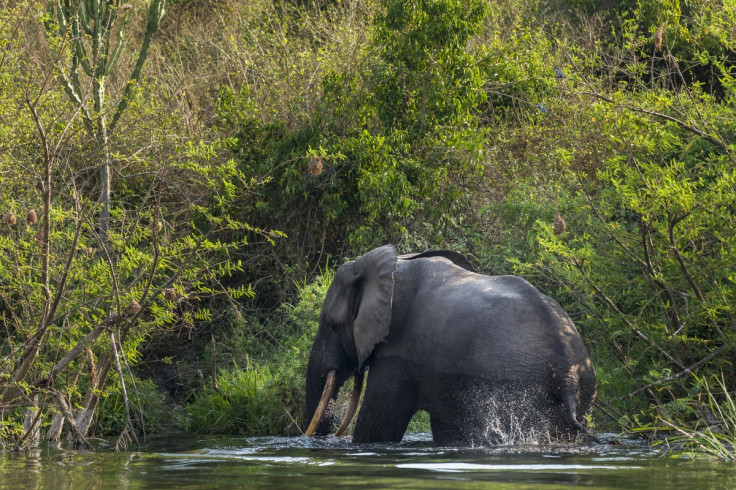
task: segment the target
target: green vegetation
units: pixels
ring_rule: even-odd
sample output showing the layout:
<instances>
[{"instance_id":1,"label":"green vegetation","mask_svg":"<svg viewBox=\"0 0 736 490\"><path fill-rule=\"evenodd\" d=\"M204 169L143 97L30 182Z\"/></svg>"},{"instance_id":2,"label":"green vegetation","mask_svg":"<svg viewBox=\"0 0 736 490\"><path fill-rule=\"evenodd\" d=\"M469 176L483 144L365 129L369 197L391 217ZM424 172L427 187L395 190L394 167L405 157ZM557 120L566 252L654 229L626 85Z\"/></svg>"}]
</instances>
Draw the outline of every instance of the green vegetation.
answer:
<instances>
[{"instance_id":1,"label":"green vegetation","mask_svg":"<svg viewBox=\"0 0 736 490\"><path fill-rule=\"evenodd\" d=\"M733 1L449 0L402 2L397 0L204 2L199 0L108 2L53 1L47 10L28 0L0 6L0 435L0 447L19 448L66 432L71 442L83 445L90 435L116 437L121 445L145 433L172 429L249 434L300 434L305 366L331 267L388 241L407 252L432 247L453 248L471 256L484 273L519 273L558 300L573 317L590 350L601 381L594 422L598 430L634 432L647 437L669 437L670 446L733 459L734 346L736 341L736 76L736 5Z\"/></svg>"},{"instance_id":2,"label":"green vegetation","mask_svg":"<svg viewBox=\"0 0 736 490\"><path fill-rule=\"evenodd\" d=\"M187 429L196 432L223 433L240 433L250 435L301 434L304 408L304 385L303 380L321 306L332 276L328 268L313 282L298 286L297 302L293 304L285 303L280 308L280 312L256 327L248 329L245 339L239 340L228 348L246 351L236 356L232 351L226 356L234 361L234 367L216 374L217 383L208 386L196 394L193 403L187 408L190 415ZM267 333L270 338L265 346L257 341L259 332ZM248 355L258 355L260 362L253 361ZM241 367L239 359L244 359L246 364ZM214 367L215 359L209 358Z\"/></svg>"},{"instance_id":3,"label":"green vegetation","mask_svg":"<svg viewBox=\"0 0 736 490\"><path fill-rule=\"evenodd\" d=\"M686 412L697 421L693 424L679 424L671 420L663 420L666 430L672 431L675 435L657 443L667 445L668 452L675 457L697 457L703 455L714 457L726 461L736 461L736 453L733 448L736 441L736 404L723 374L719 376L714 375L711 379L694 377L698 393L705 400L698 400L688 399L684 400Z\"/></svg>"}]
</instances>

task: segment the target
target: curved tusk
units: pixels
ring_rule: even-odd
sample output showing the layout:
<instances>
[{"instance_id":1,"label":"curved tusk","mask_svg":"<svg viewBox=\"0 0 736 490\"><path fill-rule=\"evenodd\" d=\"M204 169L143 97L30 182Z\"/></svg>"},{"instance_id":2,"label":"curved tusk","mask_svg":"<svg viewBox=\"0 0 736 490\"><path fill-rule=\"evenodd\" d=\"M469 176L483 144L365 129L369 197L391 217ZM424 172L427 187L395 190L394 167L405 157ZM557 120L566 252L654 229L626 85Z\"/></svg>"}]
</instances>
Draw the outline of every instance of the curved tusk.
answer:
<instances>
[{"instance_id":1,"label":"curved tusk","mask_svg":"<svg viewBox=\"0 0 736 490\"><path fill-rule=\"evenodd\" d=\"M350 402L343 420L335 434L336 438L342 436L351 422L357 410L361 395L364 378L363 372L355 375L353 389L351 393Z\"/></svg>"},{"instance_id":2,"label":"curved tusk","mask_svg":"<svg viewBox=\"0 0 736 490\"><path fill-rule=\"evenodd\" d=\"M333 369L328 373L322 395L310 424L305 434L306 436L311 437L318 427L333 391L335 384L337 375L337 371Z\"/></svg>"}]
</instances>

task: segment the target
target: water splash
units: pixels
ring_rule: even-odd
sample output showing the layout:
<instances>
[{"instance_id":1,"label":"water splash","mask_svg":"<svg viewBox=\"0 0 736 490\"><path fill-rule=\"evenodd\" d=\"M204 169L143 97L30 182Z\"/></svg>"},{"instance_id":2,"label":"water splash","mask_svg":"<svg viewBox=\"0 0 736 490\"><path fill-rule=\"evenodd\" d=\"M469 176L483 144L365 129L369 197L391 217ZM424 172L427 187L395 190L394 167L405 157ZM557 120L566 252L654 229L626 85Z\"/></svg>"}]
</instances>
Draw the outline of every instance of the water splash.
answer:
<instances>
[{"instance_id":1,"label":"water splash","mask_svg":"<svg viewBox=\"0 0 736 490\"><path fill-rule=\"evenodd\" d=\"M467 406L476 408L475 412L467 416L470 424L473 443L477 440L481 443L504 446L548 445L575 442L575 434L567 427L562 406L554 406L540 394L529 390L516 390L510 393L505 390L495 390L491 392L487 390L476 390L468 400Z\"/></svg>"}]
</instances>

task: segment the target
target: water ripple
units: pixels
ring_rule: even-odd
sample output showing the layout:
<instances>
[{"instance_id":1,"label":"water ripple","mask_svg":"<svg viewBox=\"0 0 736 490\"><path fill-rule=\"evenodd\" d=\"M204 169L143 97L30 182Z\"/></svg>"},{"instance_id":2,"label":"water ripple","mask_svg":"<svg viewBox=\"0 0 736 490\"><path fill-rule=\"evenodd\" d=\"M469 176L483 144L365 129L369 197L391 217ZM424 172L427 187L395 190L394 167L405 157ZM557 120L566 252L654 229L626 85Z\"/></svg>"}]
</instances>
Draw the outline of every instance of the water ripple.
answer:
<instances>
[{"instance_id":1,"label":"water ripple","mask_svg":"<svg viewBox=\"0 0 736 490\"><path fill-rule=\"evenodd\" d=\"M625 469L630 470L643 468L639 466L624 466L602 465L578 464L485 464L454 462L448 463L416 463L400 464L396 465L397 468L412 469L422 469L431 471L446 472L476 471L480 470L489 471L563 471L586 470L616 470Z\"/></svg>"}]
</instances>

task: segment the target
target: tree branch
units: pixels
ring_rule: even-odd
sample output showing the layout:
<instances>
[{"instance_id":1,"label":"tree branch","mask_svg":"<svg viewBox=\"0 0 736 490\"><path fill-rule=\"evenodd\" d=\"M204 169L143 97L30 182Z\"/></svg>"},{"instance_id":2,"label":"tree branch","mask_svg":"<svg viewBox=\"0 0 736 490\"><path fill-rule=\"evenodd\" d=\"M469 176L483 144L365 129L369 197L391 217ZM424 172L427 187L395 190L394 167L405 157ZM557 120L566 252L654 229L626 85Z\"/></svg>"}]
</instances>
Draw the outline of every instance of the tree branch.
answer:
<instances>
[{"instance_id":1,"label":"tree branch","mask_svg":"<svg viewBox=\"0 0 736 490\"><path fill-rule=\"evenodd\" d=\"M117 370L120 380L123 397L127 425L132 436L136 443L137 448L140 452L140 443L133 426L130 414L129 400L119 356L114 333L110 331L110 336L111 346Z\"/></svg>"},{"instance_id":2,"label":"tree branch","mask_svg":"<svg viewBox=\"0 0 736 490\"><path fill-rule=\"evenodd\" d=\"M577 259L573 259L573 263L583 275L598 297L603 300L605 304L615 312L632 332L638 337L661 354L671 362L681 368L685 367L682 361L672 356L659 346L631 323L619 309L615 303L603 293L603 291L587 277L581 263Z\"/></svg>"},{"instance_id":3,"label":"tree branch","mask_svg":"<svg viewBox=\"0 0 736 490\"><path fill-rule=\"evenodd\" d=\"M661 119L672 122L685 129L701 137L716 146L727 152L728 152L728 146L722 141L706 133L696 126L687 123L681 120L663 113L645 109L627 104L619 103L610 98L593 91L588 92L581 92L581 94L592 96L596 98L610 103L618 107L645 114Z\"/></svg>"},{"instance_id":4,"label":"tree branch","mask_svg":"<svg viewBox=\"0 0 736 490\"><path fill-rule=\"evenodd\" d=\"M633 391L626 395L620 397L616 400L620 401L631 398L637 394L650 389L656 386L659 386L692 373L695 370L718 356L734 347L733 343L726 343L700 360L675 374L658 380L648 384Z\"/></svg>"}]
</instances>

